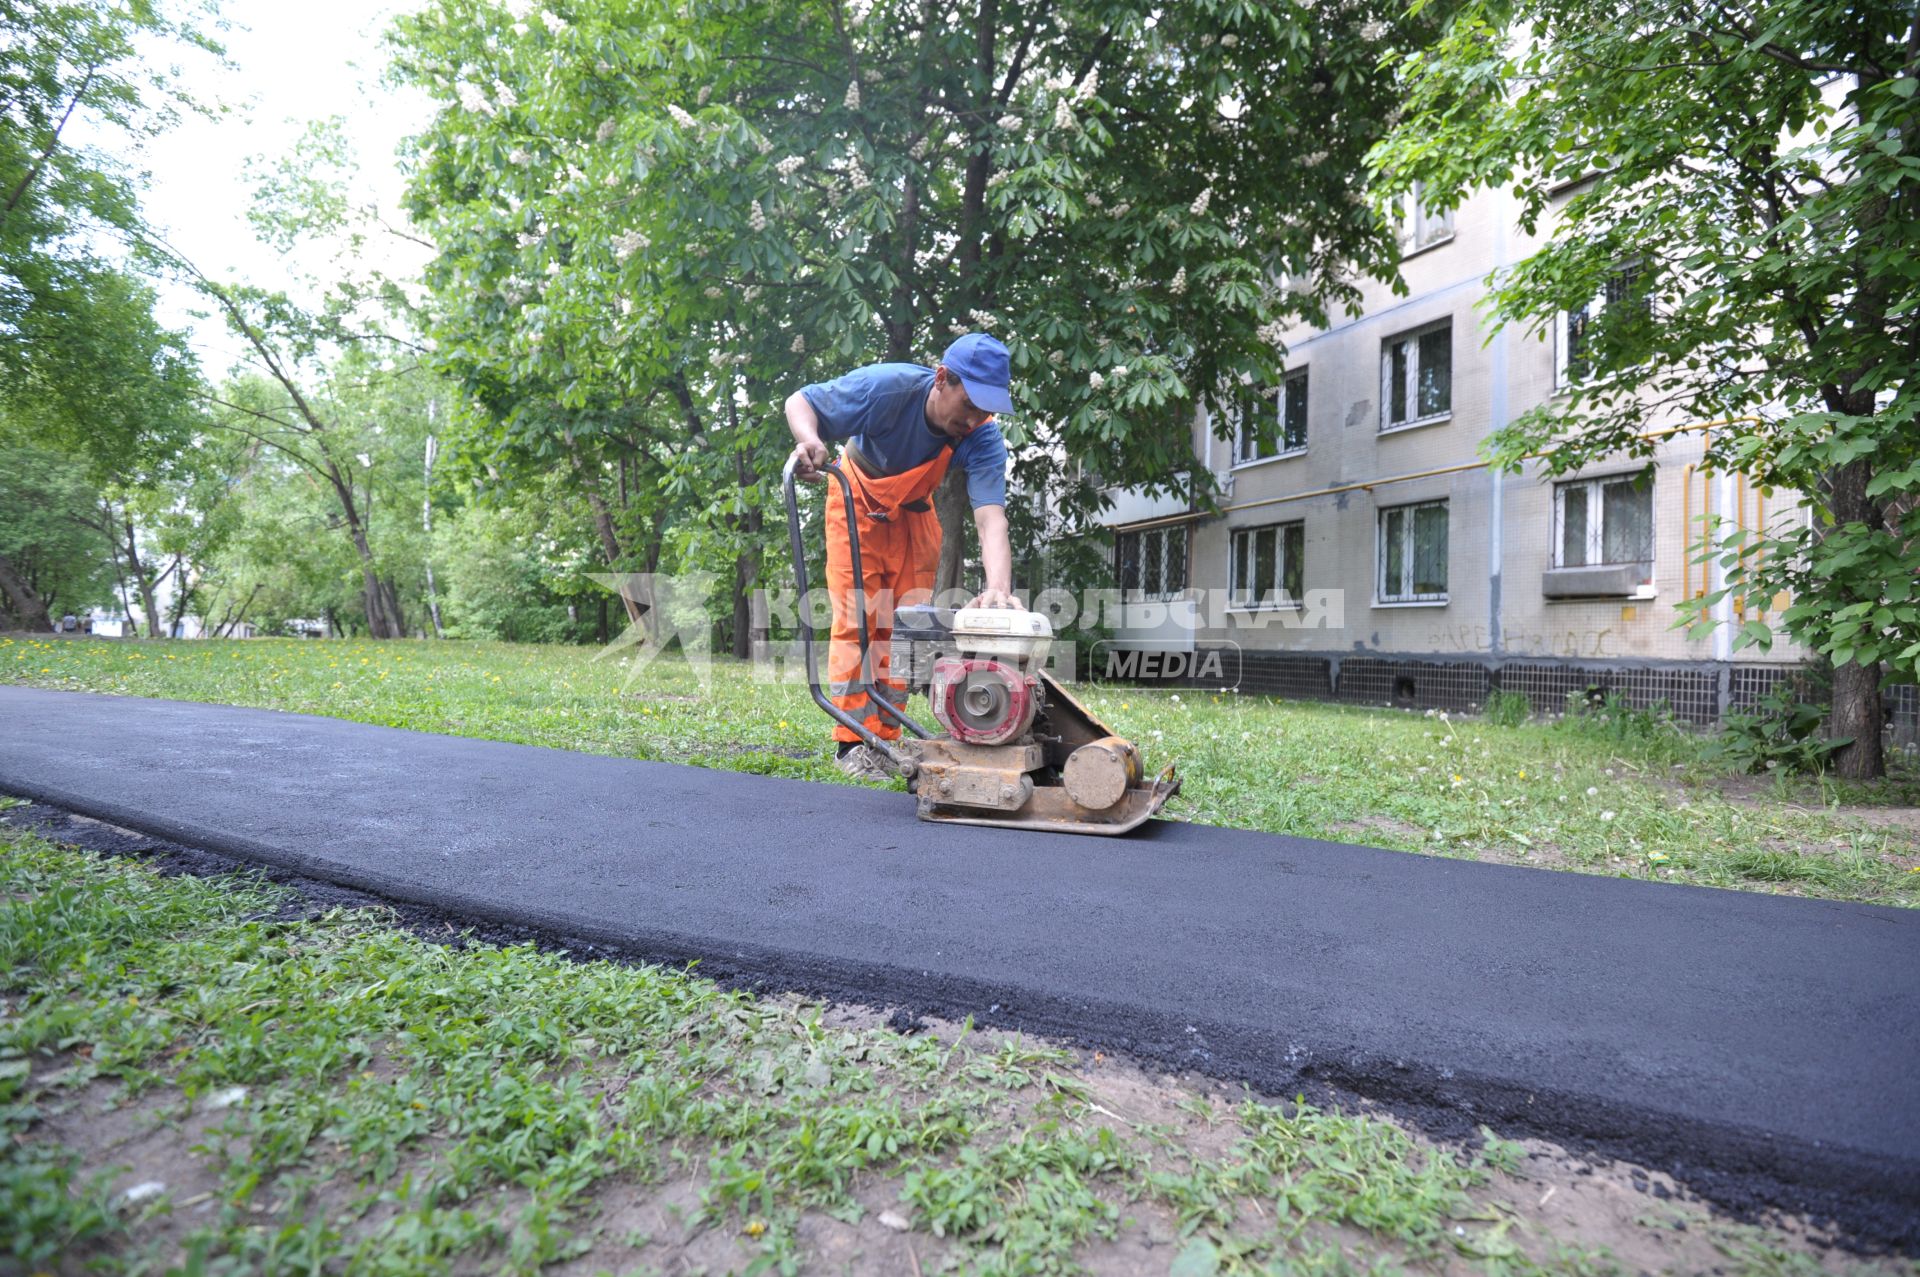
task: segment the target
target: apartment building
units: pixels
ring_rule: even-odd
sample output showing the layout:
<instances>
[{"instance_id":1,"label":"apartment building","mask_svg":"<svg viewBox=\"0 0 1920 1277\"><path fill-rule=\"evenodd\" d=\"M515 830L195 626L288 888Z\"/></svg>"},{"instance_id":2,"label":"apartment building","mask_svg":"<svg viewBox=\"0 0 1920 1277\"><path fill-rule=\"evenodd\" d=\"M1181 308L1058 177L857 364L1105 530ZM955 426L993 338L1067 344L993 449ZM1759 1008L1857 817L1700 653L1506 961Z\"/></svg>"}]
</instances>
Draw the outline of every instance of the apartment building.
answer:
<instances>
[{"instance_id":1,"label":"apartment building","mask_svg":"<svg viewBox=\"0 0 1920 1277\"><path fill-rule=\"evenodd\" d=\"M1682 600L1703 598L1722 584L1717 566L1689 561L1707 515L1750 527L1807 516L1790 494L1758 492L1741 476L1703 471L1704 430L1679 417L1663 423L1651 466L1624 458L1555 478L1537 464L1502 475L1483 465L1482 440L1581 375L1581 333L1590 311L1561 317L1548 334L1489 328L1481 307L1490 274L1533 253L1539 242L1520 233L1508 193L1488 190L1447 216L1414 209L1404 225L1406 296L1369 283L1360 308L1326 329L1287 333L1288 373L1278 393L1248 387L1226 440L1203 410L1192 423L1195 465L1213 473L1224 496L1220 513L1198 513L1183 499L1143 500L1137 492L1111 493L1121 642L1142 650L1220 652L1246 692L1427 707L1478 708L1495 688L1526 693L1537 710L1560 710L1568 697L1618 693L1639 707L1666 700L1681 717L1704 723L1752 701L1806 658L1794 644L1734 651L1737 628L1785 601L1728 597L1711 611L1705 633L1676 628Z\"/></svg>"}]
</instances>

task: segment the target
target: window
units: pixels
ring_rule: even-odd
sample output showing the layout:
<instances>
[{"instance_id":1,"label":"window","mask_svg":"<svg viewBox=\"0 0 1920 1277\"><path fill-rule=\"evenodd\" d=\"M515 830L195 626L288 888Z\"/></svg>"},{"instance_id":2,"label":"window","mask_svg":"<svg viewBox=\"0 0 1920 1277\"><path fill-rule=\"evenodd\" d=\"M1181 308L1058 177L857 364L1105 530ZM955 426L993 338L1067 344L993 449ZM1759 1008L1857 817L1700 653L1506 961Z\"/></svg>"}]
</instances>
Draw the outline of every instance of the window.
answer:
<instances>
[{"instance_id":1,"label":"window","mask_svg":"<svg viewBox=\"0 0 1920 1277\"><path fill-rule=\"evenodd\" d=\"M1398 213L1398 234L1404 248L1409 251L1416 251L1451 239L1454 233L1453 214L1451 209L1431 207L1425 202L1425 183L1416 180L1411 191L1404 199Z\"/></svg>"},{"instance_id":2,"label":"window","mask_svg":"<svg viewBox=\"0 0 1920 1277\"><path fill-rule=\"evenodd\" d=\"M1561 483L1555 488L1554 568L1570 568L1649 563L1653 557L1652 481L1650 475L1640 474Z\"/></svg>"},{"instance_id":3,"label":"window","mask_svg":"<svg viewBox=\"0 0 1920 1277\"><path fill-rule=\"evenodd\" d=\"M1230 585L1232 606L1252 608L1292 606L1301 597L1304 536L1304 522L1288 523L1233 531Z\"/></svg>"},{"instance_id":4,"label":"window","mask_svg":"<svg viewBox=\"0 0 1920 1277\"><path fill-rule=\"evenodd\" d=\"M1382 351L1382 432L1446 419L1451 413L1451 321L1446 322L1388 340Z\"/></svg>"},{"instance_id":5,"label":"window","mask_svg":"<svg viewBox=\"0 0 1920 1277\"><path fill-rule=\"evenodd\" d=\"M1643 314L1650 311L1649 299L1635 287L1641 272L1637 264L1618 268L1608 279L1600 294L1585 306L1563 313L1560 318L1556 355L1556 384L1565 387L1586 379L1591 372L1593 329L1607 309L1631 306Z\"/></svg>"},{"instance_id":6,"label":"window","mask_svg":"<svg viewBox=\"0 0 1920 1277\"><path fill-rule=\"evenodd\" d=\"M1445 601L1447 596L1448 538L1448 503L1444 500L1381 510L1379 514L1377 600L1383 603Z\"/></svg>"},{"instance_id":7,"label":"window","mask_svg":"<svg viewBox=\"0 0 1920 1277\"><path fill-rule=\"evenodd\" d=\"M1117 533L1115 538L1116 576L1124 601L1158 601L1170 599L1187 588L1187 529L1184 523L1140 531Z\"/></svg>"},{"instance_id":8,"label":"window","mask_svg":"<svg viewBox=\"0 0 1920 1277\"><path fill-rule=\"evenodd\" d=\"M1276 424L1268 416L1272 409L1266 396L1255 390L1243 395L1238 406L1239 421L1234 454L1236 465L1303 453L1307 447L1308 370L1302 369L1288 375L1277 398L1278 439L1268 435L1263 428Z\"/></svg>"}]
</instances>

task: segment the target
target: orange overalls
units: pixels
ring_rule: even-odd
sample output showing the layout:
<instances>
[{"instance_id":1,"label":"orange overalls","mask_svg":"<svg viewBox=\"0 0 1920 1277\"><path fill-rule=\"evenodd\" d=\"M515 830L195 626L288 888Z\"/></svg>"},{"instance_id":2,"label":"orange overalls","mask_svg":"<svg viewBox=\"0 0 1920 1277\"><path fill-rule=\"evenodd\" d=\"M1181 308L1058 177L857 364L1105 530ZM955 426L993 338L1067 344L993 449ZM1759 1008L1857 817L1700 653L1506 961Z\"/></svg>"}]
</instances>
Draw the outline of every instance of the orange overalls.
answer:
<instances>
[{"instance_id":1,"label":"orange overalls","mask_svg":"<svg viewBox=\"0 0 1920 1277\"><path fill-rule=\"evenodd\" d=\"M837 484L829 484L827 507L827 584L833 610L828 665L829 694L836 705L880 738L891 740L899 738L901 728L870 702L871 695L883 695L893 707L904 710L909 695L905 682L891 678L891 639L894 607L931 600L941 544L941 531L931 498L949 468L953 451L947 446L930 460L901 474L876 478L863 471L851 453L843 449L839 467L851 484L859 525L859 537L869 629L871 669L863 676L854 584L845 507ZM861 739L851 729L837 723L833 732L837 741L852 742Z\"/></svg>"}]
</instances>

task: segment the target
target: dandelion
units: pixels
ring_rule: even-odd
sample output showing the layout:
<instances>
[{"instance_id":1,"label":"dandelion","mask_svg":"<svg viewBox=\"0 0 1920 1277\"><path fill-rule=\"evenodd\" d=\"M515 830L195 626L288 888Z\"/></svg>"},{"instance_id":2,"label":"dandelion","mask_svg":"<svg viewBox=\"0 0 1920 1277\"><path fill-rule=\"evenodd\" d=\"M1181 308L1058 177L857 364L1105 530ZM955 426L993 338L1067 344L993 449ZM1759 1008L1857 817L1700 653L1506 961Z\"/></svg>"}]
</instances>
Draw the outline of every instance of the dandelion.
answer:
<instances>
[{"instance_id":1,"label":"dandelion","mask_svg":"<svg viewBox=\"0 0 1920 1277\"><path fill-rule=\"evenodd\" d=\"M1170 285L1170 290L1175 296L1184 295L1187 288L1187 275L1183 265L1177 271Z\"/></svg>"},{"instance_id":2,"label":"dandelion","mask_svg":"<svg viewBox=\"0 0 1920 1277\"><path fill-rule=\"evenodd\" d=\"M1598 795L1599 791L1597 787L1593 786L1589 786L1586 790L1586 796L1590 798Z\"/></svg>"},{"instance_id":3,"label":"dandelion","mask_svg":"<svg viewBox=\"0 0 1920 1277\"><path fill-rule=\"evenodd\" d=\"M1527 772L1522 768L1518 773L1518 779L1523 780L1527 779Z\"/></svg>"},{"instance_id":4,"label":"dandelion","mask_svg":"<svg viewBox=\"0 0 1920 1277\"><path fill-rule=\"evenodd\" d=\"M1204 216L1209 206L1211 197L1211 186L1201 192L1192 202L1189 209L1192 216Z\"/></svg>"},{"instance_id":5,"label":"dandelion","mask_svg":"<svg viewBox=\"0 0 1920 1277\"><path fill-rule=\"evenodd\" d=\"M680 127L694 127L696 122L693 116L677 104L670 104L667 109L670 116Z\"/></svg>"},{"instance_id":6,"label":"dandelion","mask_svg":"<svg viewBox=\"0 0 1920 1277\"><path fill-rule=\"evenodd\" d=\"M793 354L804 354L806 351L806 343L803 335L796 335L793 340L790 347Z\"/></svg>"}]
</instances>

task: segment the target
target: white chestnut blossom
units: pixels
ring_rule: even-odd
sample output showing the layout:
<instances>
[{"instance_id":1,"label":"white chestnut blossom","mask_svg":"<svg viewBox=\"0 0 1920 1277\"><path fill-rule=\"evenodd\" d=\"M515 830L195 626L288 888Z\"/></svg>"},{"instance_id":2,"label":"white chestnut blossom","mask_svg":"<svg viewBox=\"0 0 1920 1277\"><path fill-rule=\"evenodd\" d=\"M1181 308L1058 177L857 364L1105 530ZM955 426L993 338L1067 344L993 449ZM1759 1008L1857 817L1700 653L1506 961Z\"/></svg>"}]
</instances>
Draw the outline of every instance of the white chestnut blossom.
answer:
<instances>
[{"instance_id":1,"label":"white chestnut blossom","mask_svg":"<svg viewBox=\"0 0 1920 1277\"><path fill-rule=\"evenodd\" d=\"M618 125L616 119L608 118L601 123L596 130L595 137L597 142L603 143L612 139L618 130Z\"/></svg>"},{"instance_id":2,"label":"white chestnut blossom","mask_svg":"<svg viewBox=\"0 0 1920 1277\"><path fill-rule=\"evenodd\" d=\"M1116 365L1112 369L1110 374L1113 380L1117 382L1125 379L1129 372L1127 365Z\"/></svg>"},{"instance_id":3,"label":"white chestnut blossom","mask_svg":"<svg viewBox=\"0 0 1920 1277\"><path fill-rule=\"evenodd\" d=\"M504 7L506 11L513 19L526 19L534 10L534 0L506 0Z\"/></svg>"},{"instance_id":4,"label":"white chestnut blossom","mask_svg":"<svg viewBox=\"0 0 1920 1277\"><path fill-rule=\"evenodd\" d=\"M757 232L765 230L768 224L766 216L760 201L753 201L748 217L748 222L751 229Z\"/></svg>"},{"instance_id":5,"label":"white chestnut blossom","mask_svg":"<svg viewBox=\"0 0 1920 1277\"><path fill-rule=\"evenodd\" d=\"M1387 34L1391 27L1385 22L1377 19L1373 19L1361 24L1360 31L1362 38L1370 42L1377 42Z\"/></svg>"},{"instance_id":6,"label":"white chestnut blossom","mask_svg":"<svg viewBox=\"0 0 1920 1277\"><path fill-rule=\"evenodd\" d=\"M790 177L803 166L804 162L803 158L799 156L788 156L774 166L777 172L783 177Z\"/></svg>"},{"instance_id":7,"label":"white chestnut blossom","mask_svg":"<svg viewBox=\"0 0 1920 1277\"><path fill-rule=\"evenodd\" d=\"M1019 116L1013 114L1009 114L999 118L996 125L1003 130L1010 131L1018 129L1022 122Z\"/></svg>"},{"instance_id":8,"label":"white chestnut blossom","mask_svg":"<svg viewBox=\"0 0 1920 1277\"><path fill-rule=\"evenodd\" d=\"M1328 153L1324 151L1316 151L1301 157L1300 162L1303 167L1311 168L1316 167L1325 161L1328 157Z\"/></svg>"},{"instance_id":9,"label":"white chestnut blossom","mask_svg":"<svg viewBox=\"0 0 1920 1277\"><path fill-rule=\"evenodd\" d=\"M1201 192L1190 205L1190 213L1196 217L1205 215L1209 206L1212 192L1210 186Z\"/></svg>"},{"instance_id":10,"label":"white chestnut blossom","mask_svg":"<svg viewBox=\"0 0 1920 1277\"><path fill-rule=\"evenodd\" d=\"M804 354L806 351L806 343L804 335L796 335L794 338L790 348L792 353L799 354Z\"/></svg>"},{"instance_id":11,"label":"white chestnut blossom","mask_svg":"<svg viewBox=\"0 0 1920 1277\"><path fill-rule=\"evenodd\" d=\"M703 291L704 296L711 300L718 300L724 296L724 290L716 285L709 285Z\"/></svg>"},{"instance_id":12,"label":"white chestnut blossom","mask_svg":"<svg viewBox=\"0 0 1920 1277\"><path fill-rule=\"evenodd\" d=\"M1089 374L1089 387L1096 392L1104 389L1106 382L1105 378L1099 371L1094 371Z\"/></svg>"},{"instance_id":13,"label":"white chestnut blossom","mask_svg":"<svg viewBox=\"0 0 1920 1277\"><path fill-rule=\"evenodd\" d=\"M1239 39L1238 35L1234 33L1227 33L1220 38L1221 46L1230 48L1237 46Z\"/></svg>"},{"instance_id":14,"label":"white chestnut blossom","mask_svg":"<svg viewBox=\"0 0 1920 1277\"><path fill-rule=\"evenodd\" d=\"M677 104L670 104L667 109L670 116L680 127L694 127L696 122L693 116Z\"/></svg>"},{"instance_id":15,"label":"white chestnut blossom","mask_svg":"<svg viewBox=\"0 0 1920 1277\"><path fill-rule=\"evenodd\" d=\"M712 90L713 85L703 85L696 96L696 105L703 108L711 98Z\"/></svg>"},{"instance_id":16,"label":"white chestnut blossom","mask_svg":"<svg viewBox=\"0 0 1920 1277\"><path fill-rule=\"evenodd\" d=\"M1056 100L1053 120L1054 128L1064 130L1072 130L1076 125L1076 121L1072 110L1067 99L1063 97Z\"/></svg>"},{"instance_id":17,"label":"white chestnut blossom","mask_svg":"<svg viewBox=\"0 0 1920 1277\"><path fill-rule=\"evenodd\" d=\"M507 158L510 164L517 166L526 166L531 163L532 157L530 153L523 148L517 147L510 151Z\"/></svg>"},{"instance_id":18,"label":"white chestnut blossom","mask_svg":"<svg viewBox=\"0 0 1920 1277\"><path fill-rule=\"evenodd\" d=\"M1121 219L1126 217L1130 211L1131 206L1129 202L1123 202L1112 210L1112 216L1116 219Z\"/></svg>"},{"instance_id":19,"label":"white chestnut blossom","mask_svg":"<svg viewBox=\"0 0 1920 1277\"><path fill-rule=\"evenodd\" d=\"M1097 90L1099 78L1098 66L1094 66L1087 74L1076 91L1077 100L1084 101L1093 96Z\"/></svg>"},{"instance_id":20,"label":"white chestnut blossom","mask_svg":"<svg viewBox=\"0 0 1920 1277\"><path fill-rule=\"evenodd\" d=\"M641 232L635 230L622 233L614 237L612 242L617 260L624 262L636 252L649 246L650 240Z\"/></svg>"},{"instance_id":21,"label":"white chestnut blossom","mask_svg":"<svg viewBox=\"0 0 1920 1277\"><path fill-rule=\"evenodd\" d=\"M1059 367L1063 365L1065 361L1065 354L1063 350L1056 349L1048 354L1048 360L1049 364L1055 367Z\"/></svg>"},{"instance_id":22,"label":"white chestnut blossom","mask_svg":"<svg viewBox=\"0 0 1920 1277\"><path fill-rule=\"evenodd\" d=\"M1184 294L1187 288L1187 279L1185 269L1183 265L1177 272L1170 284L1170 291L1176 296Z\"/></svg>"},{"instance_id":23,"label":"white chestnut blossom","mask_svg":"<svg viewBox=\"0 0 1920 1277\"><path fill-rule=\"evenodd\" d=\"M542 238L538 233L524 232L515 237L518 247L523 250L531 248L540 243Z\"/></svg>"},{"instance_id":24,"label":"white chestnut blossom","mask_svg":"<svg viewBox=\"0 0 1920 1277\"><path fill-rule=\"evenodd\" d=\"M491 115L493 108L483 89L471 83L463 83L458 86L457 93L462 108L471 113Z\"/></svg>"},{"instance_id":25,"label":"white chestnut blossom","mask_svg":"<svg viewBox=\"0 0 1920 1277\"><path fill-rule=\"evenodd\" d=\"M565 31L569 25L567 21L547 10L542 10L539 15L540 21L550 34L557 35Z\"/></svg>"},{"instance_id":26,"label":"white chestnut blossom","mask_svg":"<svg viewBox=\"0 0 1920 1277\"><path fill-rule=\"evenodd\" d=\"M512 109L518 105L518 99L513 90L502 81L496 80L493 85L494 91L494 98L500 109Z\"/></svg>"},{"instance_id":27,"label":"white chestnut blossom","mask_svg":"<svg viewBox=\"0 0 1920 1277\"><path fill-rule=\"evenodd\" d=\"M861 105L861 97L859 81L855 79L850 82L843 99L843 106L849 110L858 110Z\"/></svg>"}]
</instances>

